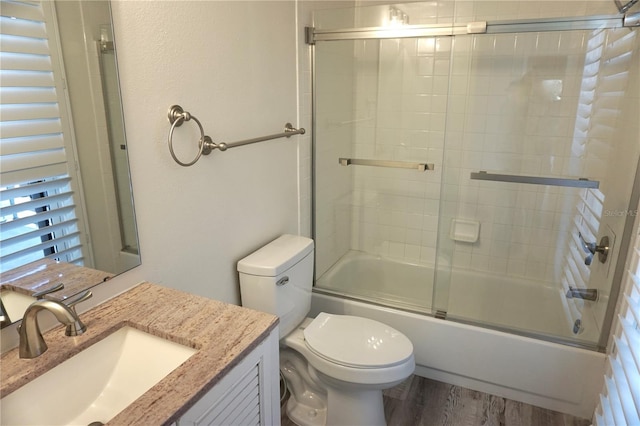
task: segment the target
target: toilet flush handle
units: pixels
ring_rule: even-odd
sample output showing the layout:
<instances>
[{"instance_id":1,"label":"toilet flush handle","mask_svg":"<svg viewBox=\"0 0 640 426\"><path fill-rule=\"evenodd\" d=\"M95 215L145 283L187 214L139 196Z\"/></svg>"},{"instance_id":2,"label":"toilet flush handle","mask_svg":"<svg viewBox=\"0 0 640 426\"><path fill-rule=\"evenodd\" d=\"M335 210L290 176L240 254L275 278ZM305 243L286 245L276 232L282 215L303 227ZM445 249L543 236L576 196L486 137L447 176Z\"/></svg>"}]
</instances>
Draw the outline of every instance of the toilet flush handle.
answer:
<instances>
[{"instance_id":1,"label":"toilet flush handle","mask_svg":"<svg viewBox=\"0 0 640 426\"><path fill-rule=\"evenodd\" d=\"M287 275L276 282L277 287L278 286L282 286L288 283L289 282L289 278Z\"/></svg>"}]
</instances>

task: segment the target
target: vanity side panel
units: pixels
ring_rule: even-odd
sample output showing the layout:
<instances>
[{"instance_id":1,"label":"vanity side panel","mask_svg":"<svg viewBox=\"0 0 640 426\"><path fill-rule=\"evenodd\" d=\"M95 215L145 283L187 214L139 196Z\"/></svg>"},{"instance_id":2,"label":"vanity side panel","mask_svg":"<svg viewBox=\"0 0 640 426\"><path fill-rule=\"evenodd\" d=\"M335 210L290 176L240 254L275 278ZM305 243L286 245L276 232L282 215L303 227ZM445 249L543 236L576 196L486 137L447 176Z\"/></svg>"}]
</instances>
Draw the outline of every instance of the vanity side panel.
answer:
<instances>
[{"instance_id":1,"label":"vanity side panel","mask_svg":"<svg viewBox=\"0 0 640 426\"><path fill-rule=\"evenodd\" d=\"M175 425L180 426L190 426L214 424L222 424L265 425L280 424L279 384L278 327L276 327L263 342L225 376L220 382L189 409Z\"/></svg>"}]
</instances>

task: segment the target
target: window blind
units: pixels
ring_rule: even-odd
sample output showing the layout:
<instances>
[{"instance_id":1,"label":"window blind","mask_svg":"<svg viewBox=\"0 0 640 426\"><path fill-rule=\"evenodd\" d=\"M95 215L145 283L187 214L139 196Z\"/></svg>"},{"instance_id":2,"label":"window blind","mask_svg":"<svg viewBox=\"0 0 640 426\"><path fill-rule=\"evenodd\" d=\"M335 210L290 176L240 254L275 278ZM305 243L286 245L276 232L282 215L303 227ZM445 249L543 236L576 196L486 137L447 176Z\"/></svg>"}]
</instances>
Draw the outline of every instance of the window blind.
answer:
<instances>
[{"instance_id":1,"label":"window blind","mask_svg":"<svg viewBox=\"0 0 640 426\"><path fill-rule=\"evenodd\" d=\"M615 329L613 350L608 357L607 370L605 376L605 384L594 418L594 424L598 426L609 425L619 426L640 424L640 277L640 222L636 219L635 232L635 239L627 266L626 281L623 286L624 292Z\"/></svg>"},{"instance_id":2,"label":"window blind","mask_svg":"<svg viewBox=\"0 0 640 426\"><path fill-rule=\"evenodd\" d=\"M52 31L53 18L39 1L12 1L2 0L0 12L0 272L46 257L52 257L66 262L81 263L83 259L81 237L78 224L78 209L74 203L73 176L75 170L70 128L64 113L67 109L57 43Z\"/></svg>"}]
</instances>

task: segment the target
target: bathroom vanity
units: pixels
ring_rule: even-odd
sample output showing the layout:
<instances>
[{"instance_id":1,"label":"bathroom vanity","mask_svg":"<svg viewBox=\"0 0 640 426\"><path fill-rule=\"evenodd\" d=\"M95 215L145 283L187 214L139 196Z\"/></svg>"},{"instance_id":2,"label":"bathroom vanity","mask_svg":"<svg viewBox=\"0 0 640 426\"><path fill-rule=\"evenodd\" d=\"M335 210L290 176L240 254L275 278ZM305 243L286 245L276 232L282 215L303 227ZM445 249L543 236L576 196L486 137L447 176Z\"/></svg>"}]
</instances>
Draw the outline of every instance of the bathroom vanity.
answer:
<instances>
[{"instance_id":1,"label":"bathroom vanity","mask_svg":"<svg viewBox=\"0 0 640 426\"><path fill-rule=\"evenodd\" d=\"M0 393L4 399L31 381L36 379L75 355L79 354L126 326L193 349L195 353L111 419L94 419L113 424L137 424L178 425L236 421L258 424L279 424L278 320L275 316L166 288L149 283L142 283L130 290L82 314L81 317L88 329L82 336L66 337L61 326L44 333L49 350L34 359L19 359L17 348L3 354L0 363L2 378ZM94 364L81 366L87 371L96 368ZM65 394L67 400L73 400L73 395ZM149 355L163 357L163 353Z\"/></svg>"}]
</instances>

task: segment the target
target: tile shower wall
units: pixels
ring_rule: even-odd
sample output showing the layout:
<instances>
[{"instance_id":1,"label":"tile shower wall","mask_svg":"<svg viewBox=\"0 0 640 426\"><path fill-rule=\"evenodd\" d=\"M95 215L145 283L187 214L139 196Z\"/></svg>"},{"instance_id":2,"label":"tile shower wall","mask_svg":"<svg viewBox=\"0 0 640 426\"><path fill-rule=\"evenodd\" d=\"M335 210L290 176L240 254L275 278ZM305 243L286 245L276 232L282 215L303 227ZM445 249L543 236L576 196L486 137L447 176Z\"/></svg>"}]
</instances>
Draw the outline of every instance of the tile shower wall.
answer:
<instances>
[{"instance_id":1,"label":"tile shower wall","mask_svg":"<svg viewBox=\"0 0 640 426\"><path fill-rule=\"evenodd\" d=\"M357 69L354 151L355 158L403 161L415 163L434 163L435 171L425 171L368 167L356 167L353 171L353 184L352 249L365 251L410 262L434 266L435 260L446 111L450 48L452 41L448 38L431 39L373 40L359 42L356 49Z\"/></svg>"},{"instance_id":2,"label":"tile shower wall","mask_svg":"<svg viewBox=\"0 0 640 426\"><path fill-rule=\"evenodd\" d=\"M439 266L504 274L551 284L561 282L567 271L566 253L575 249L575 232L582 223L575 215L583 200L598 199L599 193L575 189L469 181L471 171L485 170L526 175L603 178L607 163L598 157L603 151L581 145L580 101L589 70L584 70L589 32L534 33L352 42L353 94L351 115L340 120L345 139L352 130L352 157L435 163L436 171L430 172L349 166L353 191L344 193L332 214L344 232L351 232L350 250L361 250L414 263L433 264L436 259L436 242L440 238ZM610 14L615 12L610 2L468 2L395 5L409 15L411 24L456 22L481 20ZM476 243L454 242L449 237L449 224L453 218L480 221L480 237ZM355 26L377 26L388 6L358 8L355 18ZM585 265L576 263L573 271L588 283L589 271ZM333 163L334 173L345 174ZM329 162L338 162L335 154ZM346 223L349 208L351 221ZM442 230L438 237L438 222Z\"/></svg>"},{"instance_id":3,"label":"tile shower wall","mask_svg":"<svg viewBox=\"0 0 640 426\"><path fill-rule=\"evenodd\" d=\"M310 0L297 3L297 16L298 70L299 120L299 125L307 129L312 129L313 125L312 114L312 86L311 67L312 63L311 48L305 42L305 27L314 26L313 14L326 9L340 9L353 8L355 4L354 0L335 1ZM298 177L299 195L299 207L300 211L298 228L300 235L311 237L313 236L312 218L314 214L312 210L312 149L311 142L312 132L308 131L305 135L299 136L300 140ZM322 253L319 257L320 265L336 262L329 248L321 244L316 249ZM346 20L352 20L353 12L341 13L338 19L343 21L333 23L340 24ZM323 202L319 209L324 209L322 214L327 215L326 206ZM326 227L331 223L325 223Z\"/></svg>"},{"instance_id":4,"label":"tile shower wall","mask_svg":"<svg viewBox=\"0 0 640 426\"><path fill-rule=\"evenodd\" d=\"M613 275L610 261L604 265L594 260L590 266L586 266L577 233L582 233L587 241L597 241L603 235L621 236L625 220L603 212L626 211L633 178L628 172L624 178L619 171L635 169L638 150L636 120L623 118L638 115L637 83L628 77L637 67L638 42L629 39L636 36L628 31L595 31L517 34L490 36L455 37L447 130L440 241L442 265L452 264L455 269L469 269L529 279L558 289L570 327L576 319L591 318L590 323L601 329ZM585 190L469 180L469 173L479 170L510 174L586 178L601 181L600 190ZM452 242L448 237L448 223L455 217L476 220L482 224L478 243ZM562 297L570 287L599 289L601 299L595 304ZM583 13L590 14L612 13L610 4L592 2ZM559 16L573 12L555 7L542 16ZM507 18L489 13L485 4L486 19ZM532 9L527 17L536 16Z\"/></svg>"},{"instance_id":5,"label":"tile shower wall","mask_svg":"<svg viewBox=\"0 0 640 426\"><path fill-rule=\"evenodd\" d=\"M549 282L555 281L558 236L564 236L571 225L572 209L579 191L574 189L474 181L469 179L470 173L482 170L499 173L542 176L583 177L572 173L570 169L574 157L570 151L580 90L581 72L584 62L584 32L540 33L456 37L454 42L450 104L447 125L445 194L443 217L445 224L453 217L480 221L480 237L477 243L455 242L452 263L455 268L464 268L523 277Z\"/></svg>"},{"instance_id":6,"label":"tile shower wall","mask_svg":"<svg viewBox=\"0 0 640 426\"><path fill-rule=\"evenodd\" d=\"M594 87L606 72L603 66L599 74L590 63L595 61L589 43L603 37L594 31L538 33L455 37L447 128L442 218L445 228L453 216L477 220L481 223L480 240L474 244L455 242L451 261L454 267L471 269L528 278L549 283L564 282L569 266L582 288L588 285L590 270L580 259L577 237L578 230L593 241L598 231L600 217L585 220L585 214L575 214L578 208L604 198L600 191L473 181L469 180L469 172L481 170L536 176L583 177L603 181L601 189L616 198L626 198L628 191L615 189L622 183L620 179L612 179L607 151L613 141L635 145L618 129L615 114L585 114L585 108L591 106ZM612 13L610 4L594 2L574 8L574 3L538 9L523 3L506 4L506 9L488 2L482 5L474 4L472 19L508 19L511 11L514 17L537 17L585 14ZM618 112L625 109L620 90L617 99L607 97ZM615 134L603 135L604 128L612 129ZM636 164L628 164L630 171Z\"/></svg>"},{"instance_id":7,"label":"tile shower wall","mask_svg":"<svg viewBox=\"0 0 640 426\"><path fill-rule=\"evenodd\" d=\"M351 118L353 109L354 63L353 42L321 44L316 47L316 74L324 77L316 80L316 120L315 125L316 139L322 143L316 143L315 150L315 220L316 262L315 269L317 279L350 249L351 221L352 207L350 201L352 175L350 170L338 166L338 157L350 157L352 153L353 122ZM333 15L329 24L338 27L351 26L353 21L353 9L347 9L344 13Z\"/></svg>"},{"instance_id":8,"label":"tile shower wall","mask_svg":"<svg viewBox=\"0 0 640 426\"><path fill-rule=\"evenodd\" d=\"M560 275L555 266L558 246L564 248L555 237L571 226L573 210L566 211L565 200L574 206L579 191L553 188L523 188L513 185L479 184L468 179L470 172L482 169L512 173L542 175L567 175L573 164L570 149L584 61L583 33L539 34L463 36L416 39L360 41L355 47L354 157L435 163L436 171L422 174L414 171L360 167L353 170L351 248L415 263L434 264L440 206L442 211L443 238L448 238L449 224L453 218L470 219L481 223L480 239L476 244L446 241L442 245L453 244L451 257L444 262L459 268L506 274L551 282ZM412 24L447 23L455 16L456 21L568 15L575 13L575 8L553 6L546 8L521 2L461 2L440 4L396 5L408 14ZM371 25L385 13L379 8L362 8L356 18L358 26ZM447 174L441 195L442 163Z\"/></svg>"},{"instance_id":9,"label":"tile shower wall","mask_svg":"<svg viewBox=\"0 0 640 426\"><path fill-rule=\"evenodd\" d=\"M434 163L435 170L422 172L415 170L368 167L354 167L353 174L351 248L411 263L434 266L435 262L446 115L451 38L444 37L427 39L369 40L357 42L354 50L356 74L353 119L354 123L353 154L355 158L401 161L415 163ZM453 15L453 3L443 2L399 5L398 8L408 15L411 24L423 24L451 22ZM362 27L378 25L387 18L389 6L361 8L356 17L356 25Z\"/></svg>"}]
</instances>

